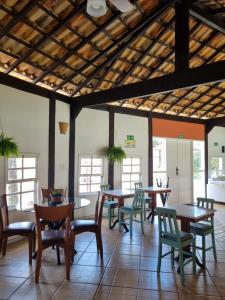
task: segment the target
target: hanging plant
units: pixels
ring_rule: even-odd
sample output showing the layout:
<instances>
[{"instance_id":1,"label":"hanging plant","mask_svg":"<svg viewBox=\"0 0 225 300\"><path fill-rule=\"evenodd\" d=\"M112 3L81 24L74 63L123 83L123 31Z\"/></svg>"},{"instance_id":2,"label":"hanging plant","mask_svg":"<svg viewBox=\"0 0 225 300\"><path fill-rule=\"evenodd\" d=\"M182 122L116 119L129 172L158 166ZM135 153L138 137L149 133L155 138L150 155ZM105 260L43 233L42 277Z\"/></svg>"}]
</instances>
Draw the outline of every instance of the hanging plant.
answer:
<instances>
[{"instance_id":1,"label":"hanging plant","mask_svg":"<svg viewBox=\"0 0 225 300\"><path fill-rule=\"evenodd\" d=\"M14 156L18 156L19 151L18 150L18 146L17 144L12 137L8 137L2 132L0 135L0 157L2 156L7 157Z\"/></svg>"},{"instance_id":2,"label":"hanging plant","mask_svg":"<svg viewBox=\"0 0 225 300\"><path fill-rule=\"evenodd\" d=\"M117 146L119 147L113 145L113 146L110 147L106 149L105 154L110 162L117 162L121 163L124 158L126 158L126 154L124 150L123 150L121 146Z\"/></svg>"}]
</instances>

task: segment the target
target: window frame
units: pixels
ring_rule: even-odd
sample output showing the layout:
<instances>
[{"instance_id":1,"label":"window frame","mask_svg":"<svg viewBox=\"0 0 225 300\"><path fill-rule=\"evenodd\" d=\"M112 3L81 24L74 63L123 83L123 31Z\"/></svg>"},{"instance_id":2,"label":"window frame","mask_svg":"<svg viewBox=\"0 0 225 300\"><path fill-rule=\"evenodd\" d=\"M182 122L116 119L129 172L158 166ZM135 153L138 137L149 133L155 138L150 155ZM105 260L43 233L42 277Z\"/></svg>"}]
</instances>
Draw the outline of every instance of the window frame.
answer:
<instances>
[{"instance_id":1,"label":"window frame","mask_svg":"<svg viewBox=\"0 0 225 300\"><path fill-rule=\"evenodd\" d=\"M133 158L138 158L140 161L140 165L139 163L140 168L140 172L139 173L135 172L133 173L131 172L127 173L123 173L123 167L124 165L122 160L121 167L121 188L124 189L134 189L131 184L132 183L131 179L130 181L125 181L130 183L130 188L123 188L123 175L126 174L139 174L139 180L134 182L138 182L142 181L142 160L143 162L141 155L127 155L126 158L127 159L131 158L131 162ZM130 165L131 167L132 169L132 164Z\"/></svg>"},{"instance_id":2,"label":"window frame","mask_svg":"<svg viewBox=\"0 0 225 300\"><path fill-rule=\"evenodd\" d=\"M12 195L20 195L19 206L19 208L16 208L17 204L10 205L8 204L8 209L11 210L15 209L21 211L26 211L33 210L33 206L32 208L22 209L22 194L31 193L29 192L34 192L34 204L37 203L39 195L39 170L40 172L39 164L39 160L40 156L39 153L31 153L22 152L19 156L15 157L4 158L6 159L4 160L5 166L5 181L4 185L5 189L5 192L7 196ZM10 168L8 167L8 163L10 158L22 158L22 163L21 168ZM22 170L22 177L21 179L9 180L8 173L9 170ZM7 184L12 184L15 183L19 183L20 185L20 190L19 192L11 193L7 193ZM28 169L35 169L36 171L35 178L31 178L25 179L23 177L23 170L27 170ZM24 158L35 158L36 162L35 167L25 167L24 169ZM24 191L23 193L22 188L22 183L25 182L32 182L30 181L34 181L34 189L32 190ZM8 199L7 202L8 203Z\"/></svg>"},{"instance_id":3,"label":"window frame","mask_svg":"<svg viewBox=\"0 0 225 300\"><path fill-rule=\"evenodd\" d=\"M80 177L83 176L92 176L92 174L92 173L87 175L83 174L81 174L81 159L84 158L90 158L92 162L92 159L98 158L102 159L102 173L101 175L93 174L93 175L100 176L101 176L101 179L100 186L103 182L104 176L105 158L103 155L87 155L89 154L81 155L81 153L78 157L78 172L77 191L77 195L81 196L90 195L95 195L99 192L97 191L91 192L80 192L80 185L83 185L81 184L80 183ZM85 184L91 187L91 181L90 184ZM91 167L93 166L91 162Z\"/></svg>"}]
</instances>

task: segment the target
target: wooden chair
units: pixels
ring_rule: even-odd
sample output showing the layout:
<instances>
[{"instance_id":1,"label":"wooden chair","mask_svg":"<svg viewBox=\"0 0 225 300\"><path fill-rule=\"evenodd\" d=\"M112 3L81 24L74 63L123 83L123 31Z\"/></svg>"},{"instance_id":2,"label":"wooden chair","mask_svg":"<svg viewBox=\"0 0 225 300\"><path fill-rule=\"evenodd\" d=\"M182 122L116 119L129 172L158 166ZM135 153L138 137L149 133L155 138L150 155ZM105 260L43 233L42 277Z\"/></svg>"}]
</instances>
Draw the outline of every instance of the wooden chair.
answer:
<instances>
[{"instance_id":1,"label":"wooden chair","mask_svg":"<svg viewBox=\"0 0 225 300\"><path fill-rule=\"evenodd\" d=\"M95 212L95 219L93 220L88 219L82 220L78 219L71 222L71 252L72 262L74 259L74 250L75 236L82 233L87 232L91 232L95 233L96 237L97 248L100 254L101 258L103 258L103 249L101 232L102 214L104 202L106 196L102 194L99 191L98 195L98 199L96 203Z\"/></svg>"},{"instance_id":2,"label":"wooden chair","mask_svg":"<svg viewBox=\"0 0 225 300\"><path fill-rule=\"evenodd\" d=\"M204 266L206 262L206 252L209 250L213 249L213 252L215 261L217 260L216 245L215 241L214 226L214 217L210 217L208 220L195 223L191 223L190 226L191 232L195 235L201 236L202 238L202 245L201 247L197 246L196 248L202 251L202 262ZM214 199L204 198L199 197L198 199L197 197L197 206L201 208L212 209L214 209L214 205L215 201ZM210 234L211 235L212 241L212 246L206 248L206 236Z\"/></svg>"},{"instance_id":3,"label":"wooden chair","mask_svg":"<svg viewBox=\"0 0 225 300\"><path fill-rule=\"evenodd\" d=\"M111 229L112 219L114 215L114 210L117 206L118 208L118 202L113 200L114 199L106 199L104 202L104 203L103 207L108 209L109 228L110 229ZM100 187L101 191L105 191L110 190L110 185L101 185Z\"/></svg>"},{"instance_id":4,"label":"wooden chair","mask_svg":"<svg viewBox=\"0 0 225 300\"><path fill-rule=\"evenodd\" d=\"M32 265L32 252L35 251L35 240L36 242L35 224L32 222L21 222L9 223L7 200L6 194L5 194L0 197L0 253L2 249L2 254L4 257L6 253L7 243L8 237L17 235L26 237L28 239L29 249L29 264Z\"/></svg>"},{"instance_id":5,"label":"wooden chair","mask_svg":"<svg viewBox=\"0 0 225 300\"><path fill-rule=\"evenodd\" d=\"M133 201L131 205L125 205L119 208L119 228L121 231L122 222L125 222L124 216L124 214L128 214L129 216L130 217L126 219L129 219L130 231L130 237L132 240L133 228L133 221L141 223L142 234L144 234L144 191L142 190L136 190L135 193ZM140 214L140 221L136 219L136 215L139 214Z\"/></svg>"},{"instance_id":6,"label":"wooden chair","mask_svg":"<svg viewBox=\"0 0 225 300\"><path fill-rule=\"evenodd\" d=\"M182 285L184 284L184 266L191 261L193 262L193 274L197 273L196 272L196 242L195 237L193 234L179 230L177 221L176 216L176 210L163 207L157 207L156 211L158 215L159 237L158 260L157 272L159 273L161 268L161 259L170 254L171 254L171 260L172 268L174 265L174 252L175 248L178 251L179 259L180 277ZM162 255L162 245L165 244L172 249L168 252ZM189 246L192 246L192 252L186 251ZM188 255L189 259L184 262L184 255Z\"/></svg>"},{"instance_id":7,"label":"wooden chair","mask_svg":"<svg viewBox=\"0 0 225 300\"><path fill-rule=\"evenodd\" d=\"M44 203L46 199L49 204L50 199L51 200L50 196L53 190L52 188L41 188L42 196L42 202Z\"/></svg>"},{"instance_id":8,"label":"wooden chair","mask_svg":"<svg viewBox=\"0 0 225 300\"><path fill-rule=\"evenodd\" d=\"M39 206L35 204L34 206L36 219L37 229L38 242L37 259L35 274L35 282L38 283L41 265L42 251L45 249L55 245L58 247L64 248L65 259L66 275L66 279L69 280L70 278L70 238L69 238L71 218L73 212L74 204L70 204L57 207L47 207ZM44 220L46 222L59 222L65 219L64 225L65 229L51 230L42 230L42 224L40 220Z\"/></svg>"},{"instance_id":9,"label":"wooden chair","mask_svg":"<svg viewBox=\"0 0 225 300\"><path fill-rule=\"evenodd\" d=\"M148 197L144 196L144 220L146 220L146 212L151 210L151 202L152 198L148 196L146 196ZM135 191L139 189L142 189L143 185L142 182L136 182L135 184L134 182Z\"/></svg>"}]
</instances>

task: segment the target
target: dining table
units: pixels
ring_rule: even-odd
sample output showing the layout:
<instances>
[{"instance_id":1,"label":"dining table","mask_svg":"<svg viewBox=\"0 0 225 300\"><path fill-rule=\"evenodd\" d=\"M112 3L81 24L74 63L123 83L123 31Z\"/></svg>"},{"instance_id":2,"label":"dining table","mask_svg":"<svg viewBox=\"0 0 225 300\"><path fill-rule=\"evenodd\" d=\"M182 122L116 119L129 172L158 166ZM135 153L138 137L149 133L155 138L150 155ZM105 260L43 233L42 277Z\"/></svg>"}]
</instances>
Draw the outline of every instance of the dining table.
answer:
<instances>
[{"instance_id":1,"label":"dining table","mask_svg":"<svg viewBox=\"0 0 225 300\"><path fill-rule=\"evenodd\" d=\"M64 197L63 200L63 202L58 203L44 202L41 200L36 202L36 204L42 206L46 207L59 206L65 205L69 203L74 203L74 209L73 213L77 212L75 211L77 210L85 207L89 205L91 201L88 199L81 197ZM64 221L65 220L58 220L60 221L56 224L48 223L49 227L50 228L54 230L58 230L62 225ZM60 264L60 260L59 249L57 246L57 254L58 264ZM30 212L34 213L34 209L27 209L22 212ZM32 258L35 259L37 255L37 251L34 251ZM77 252L74 248L74 253L76 254Z\"/></svg>"},{"instance_id":2,"label":"dining table","mask_svg":"<svg viewBox=\"0 0 225 300\"><path fill-rule=\"evenodd\" d=\"M172 209L176 210L176 218L181 221L181 229L182 231L190 233L191 232L190 227L190 223L196 223L200 221L208 220L208 218L213 217L216 210L212 209L201 208L191 203L184 204L180 203L173 203L175 204L166 205L166 207ZM203 269L206 267L201 263L197 257L196 258L196 262L199 267ZM188 246L184 248L186 252L191 252L190 247L191 246ZM188 258L191 256L185 255L184 254L184 259Z\"/></svg>"},{"instance_id":3,"label":"dining table","mask_svg":"<svg viewBox=\"0 0 225 300\"><path fill-rule=\"evenodd\" d=\"M153 224L154 220L155 210L157 202L156 199L157 194L159 194L163 193L163 194L171 192L171 189L167 188L160 187L154 186L146 186L141 188L144 192L148 193L152 200L151 201L151 211L148 217L148 220L151 216L151 221ZM114 189L101 192L109 198L117 199L118 203L118 207L120 207L124 206L125 199L132 198L133 198L135 194L135 190L133 189ZM118 217L111 226L110 228L113 229L119 221ZM126 232L128 232L129 231L124 221L122 224Z\"/></svg>"}]
</instances>

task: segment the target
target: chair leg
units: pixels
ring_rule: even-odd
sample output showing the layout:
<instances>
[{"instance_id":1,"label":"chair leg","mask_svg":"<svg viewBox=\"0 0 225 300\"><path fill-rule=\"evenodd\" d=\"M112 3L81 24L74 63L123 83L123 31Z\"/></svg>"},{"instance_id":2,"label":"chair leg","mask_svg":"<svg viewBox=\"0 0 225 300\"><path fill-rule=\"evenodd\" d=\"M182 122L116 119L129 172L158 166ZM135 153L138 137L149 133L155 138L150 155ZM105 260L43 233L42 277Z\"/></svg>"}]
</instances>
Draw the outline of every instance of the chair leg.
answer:
<instances>
[{"instance_id":1,"label":"chair leg","mask_svg":"<svg viewBox=\"0 0 225 300\"><path fill-rule=\"evenodd\" d=\"M42 251L38 251L37 255L37 259L35 273L35 282L38 283L39 281L40 272L41 264L42 255Z\"/></svg>"},{"instance_id":2,"label":"chair leg","mask_svg":"<svg viewBox=\"0 0 225 300\"><path fill-rule=\"evenodd\" d=\"M183 255L182 248L178 248L179 254L179 264L180 274L181 284L184 285L184 268L183 259Z\"/></svg>"},{"instance_id":3,"label":"chair leg","mask_svg":"<svg viewBox=\"0 0 225 300\"><path fill-rule=\"evenodd\" d=\"M171 263L172 269L174 266L174 249L175 248L171 247Z\"/></svg>"},{"instance_id":4,"label":"chair leg","mask_svg":"<svg viewBox=\"0 0 225 300\"><path fill-rule=\"evenodd\" d=\"M202 262L205 267L206 259L206 249L205 236L202 236Z\"/></svg>"},{"instance_id":5,"label":"chair leg","mask_svg":"<svg viewBox=\"0 0 225 300\"><path fill-rule=\"evenodd\" d=\"M110 206L108 209L108 219L109 225L108 223L109 226L109 230L111 227L111 222L112 214L112 210Z\"/></svg>"},{"instance_id":6,"label":"chair leg","mask_svg":"<svg viewBox=\"0 0 225 300\"><path fill-rule=\"evenodd\" d=\"M96 241L98 250L100 253L101 258L103 258L103 249L102 240L101 233L100 231L96 231Z\"/></svg>"},{"instance_id":7,"label":"chair leg","mask_svg":"<svg viewBox=\"0 0 225 300\"><path fill-rule=\"evenodd\" d=\"M130 239L132 239L133 229L133 216L131 213L130 218ZM136 216L135 215L135 217L136 217Z\"/></svg>"},{"instance_id":8,"label":"chair leg","mask_svg":"<svg viewBox=\"0 0 225 300\"><path fill-rule=\"evenodd\" d=\"M29 255L29 265L32 265L32 257L33 243L33 237L31 236L29 236L28 239Z\"/></svg>"},{"instance_id":9,"label":"chair leg","mask_svg":"<svg viewBox=\"0 0 225 300\"><path fill-rule=\"evenodd\" d=\"M162 253L162 245L161 241L159 241L158 252L158 257L157 270L158 274L159 273L161 269L161 265Z\"/></svg>"},{"instance_id":10,"label":"chair leg","mask_svg":"<svg viewBox=\"0 0 225 300\"><path fill-rule=\"evenodd\" d=\"M70 253L71 251L70 256L72 264L74 261L74 251L75 237L75 233L73 232L71 232L70 241Z\"/></svg>"},{"instance_id":11,"label":"chair leg","mask_svg":"<svg viewBox=\"0 0 225 300\"><path fill-rule=\"evenodd\" d=\"M3 234L1 234L0 237L0 255L2 251L3 241Z\"/></svg>"},{"instance_id":12,"label":"chair leg","mask_svg":"<svg viewBox=\"0 0 225 300\"><path fill-rule=\"evenodd\" d=\"M70 265L71 255L70 246L68 242L68 245L65 245L64 248L65 263L66 275L66 279L69 280L70 280Z\"/></svg>"},{"instance_id":13,"label":"chair leg","mask_svg":"<svg viewBox=\"0 0 225 300\"><path fill-rule=\"evenodd\" d=\"M194 240L192 248L193 256L193 273L195 276L196 272L196 240Z\"/></svg>"},{"instance_id":14,"label":"chair leg","mask_svg":"<svg viewBox=\"0 0 225 300\"><path fill-rule=\"evenodd\" d=\"M36 246L36 233L35 230L32 236L32 251L35 252Z\"/></svg>"},{"instance_id":15,"label":"chair leg","mask_svg":"<svg viewBox=\"0 0 225 300\"><path fill-rule=\"evenodd\" d=\"M118 213L119 217L119 230L121 233L122 219L120 209Z\"/></svg>"},{"instance_id":16,"label":"chair leg","mask_svg":"<svg viewBox=\"0 0 225 300\"><path fill-rule=\"evenodd\" d=\"M212 240L213 252L215 261L217 261L217 257L216 246L215 239L214 228L211 235L212 235Z\"/></svg>"},{"instance_id":17,"label":"chair leg","mask_svg":"<svg viewBox=\"0 0 225 300\"><path fill-rule=\"evenodd\" d=\"M7 255L6 254L7 243L8 237L6 236L4 237L3 238L2 253L3 256Z\"/></svg>"},{"instance_id":18,"label":"chair leg","mask_svg":"<svg viewBox=\"0 0 225 300\"><path fill-rule=\"evenodd\" d=\"M144 234L144 220L143 213L141 213L141 226L142 234ZM144 216L146 213L147 212L144 212Z\"/></svg>"},{"instance_id":19,"label":"chair leg","mask_svg":"<svg viewBox=\"0 0 225 300\"><path fill-rule=\"evenodd\" d=\"M60 256L60 252L58 244L56 247L57 261L58 265L62 264L61 263Z\"/></svg>"}]
</instances>

